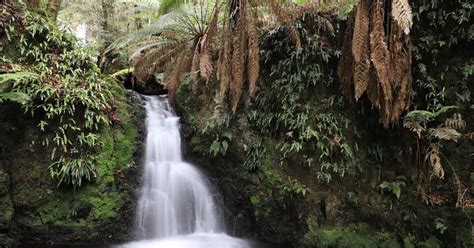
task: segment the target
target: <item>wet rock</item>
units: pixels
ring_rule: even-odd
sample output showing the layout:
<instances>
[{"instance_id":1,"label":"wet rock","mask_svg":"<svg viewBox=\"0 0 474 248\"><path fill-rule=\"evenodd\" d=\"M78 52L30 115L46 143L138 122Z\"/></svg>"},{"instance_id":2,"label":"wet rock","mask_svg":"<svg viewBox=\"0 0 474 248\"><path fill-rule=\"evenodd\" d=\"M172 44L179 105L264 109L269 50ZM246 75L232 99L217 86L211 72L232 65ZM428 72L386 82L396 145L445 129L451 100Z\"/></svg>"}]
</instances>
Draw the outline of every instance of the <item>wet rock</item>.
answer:
<instances>
[{"instance_id":1,"label":"wet rock","mask_svg":"<svg viewBox=\"0 0 474 248\"><path fill-rule=\"evenodd\" d=\"M0 168L0 196L3 196L7 194L9 189L10 181L10 177L6 172L5 170Z\"/></svg>"}]
</instances>

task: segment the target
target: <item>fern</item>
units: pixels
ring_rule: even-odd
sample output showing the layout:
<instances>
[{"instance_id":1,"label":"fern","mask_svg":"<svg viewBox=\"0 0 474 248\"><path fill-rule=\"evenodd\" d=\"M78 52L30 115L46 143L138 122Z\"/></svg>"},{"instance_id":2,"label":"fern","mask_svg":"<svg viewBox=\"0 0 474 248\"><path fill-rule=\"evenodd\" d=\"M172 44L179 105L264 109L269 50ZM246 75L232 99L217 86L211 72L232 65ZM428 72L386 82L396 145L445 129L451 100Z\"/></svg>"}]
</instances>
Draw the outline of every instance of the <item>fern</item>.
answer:
<instances>
[{"instance_id":1,"label":"fern","mask_svg":"<svg viewBox=\"0 0 474 248\"><path fill-rule=\"evenodd\" d=\"M0 104L6 102L11 102L18 103L22 105L23 105L27 104L30 100L30 98L27 94L20 92L8 92L6 93L0 93Z\"/></svg>"},{"instance_id":2,"label":"fern","mask_svg":"<svg viewBox=\"0 0 474 248\"><path fill-rule=\"evenodd\" d=\"M427 152L425 160L428 161L428 162L433 169L434 172L437 177L441 179L445 179L444 178L445 173L441 163L441 159L439 155L440 155L438 147L435 145L431 145L429 148L428 152Z\"/></svg>"},{"instance_id":3,"label":"fern","mask_svg":"<svg viewBox=\"0 0 474 248\"><path fill-rule=\"evenodd\" d=\"M184 4L188 2L189 1L181 0L160 0L159 3L160 3L158 13L159 11L159 14L163 15L173 11L176 10L180 9Z\"/></svg>"},{"instance_id":4,"label":"fern","mask_svg":"<svg viewBox=\"0 0 474 248\"><path fill-rule=\"evenodd\" d=\"M23 71L21 72L16 72L12 73L0 74L0 87L4 84L9 82L16 83L37 79L39 76L40 75L30 72Z\"/></svg>"},{"instance_id":5,"label":"fern","mask_svg":"<svg viewBox=\"0 0 474 248\"><path fill-rule=\"evenodd\" d=\"M408 0L392 0L392 16L397 23L407 36L410 32L411 28L413 24L413 17L410 5L409 6Z\"/></svg>"},{"instance_id":6,"label":"fern","mask_svg":"<svg viewBox=\"0 0 474 248\"><path fill-rule=\"evenodd\" d=\"M440 127L436 128L433 128L429 129L430 134L434 136L436 138L451 141L457 142L458 140L462 135L454 129L447 127Z\"/></svg>"},{"instance_id":7,"label":"fern","mask_svg":"<svg viewBox=\"0 0 474 248\"><path fill-rule=\"evenodd\" d=\"M459 113L455 113L452 118L450 118L446 119L444 125L447 127L460 130L464 130L466 127L466 122L464 121Z\"/></svg>"}]
</instances>

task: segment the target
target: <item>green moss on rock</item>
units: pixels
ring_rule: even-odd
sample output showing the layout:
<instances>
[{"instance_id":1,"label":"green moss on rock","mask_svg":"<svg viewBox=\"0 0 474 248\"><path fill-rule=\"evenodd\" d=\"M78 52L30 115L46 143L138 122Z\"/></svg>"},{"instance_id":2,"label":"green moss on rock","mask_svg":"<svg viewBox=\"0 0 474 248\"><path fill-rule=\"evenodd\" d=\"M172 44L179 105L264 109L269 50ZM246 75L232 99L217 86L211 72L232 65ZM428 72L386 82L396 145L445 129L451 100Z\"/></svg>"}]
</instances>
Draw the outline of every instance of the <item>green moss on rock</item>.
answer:
<instances>
[{"instance_id":1,"label":"green moss on rock","mask_svg":"<svg viewBox=\"0 0 474 248\"><path fill-rule=\"evenodd\" d=\"M395 248L402 247L398 240L396 234L371 230L366 225L360 225L358 226L351 226L344 228L321 228L312 230L305 235L303 243L307 247L313 247L330 248L334 247L343 248L375 248L379 247L390 248Z\"/></svg>"}]
</instances>

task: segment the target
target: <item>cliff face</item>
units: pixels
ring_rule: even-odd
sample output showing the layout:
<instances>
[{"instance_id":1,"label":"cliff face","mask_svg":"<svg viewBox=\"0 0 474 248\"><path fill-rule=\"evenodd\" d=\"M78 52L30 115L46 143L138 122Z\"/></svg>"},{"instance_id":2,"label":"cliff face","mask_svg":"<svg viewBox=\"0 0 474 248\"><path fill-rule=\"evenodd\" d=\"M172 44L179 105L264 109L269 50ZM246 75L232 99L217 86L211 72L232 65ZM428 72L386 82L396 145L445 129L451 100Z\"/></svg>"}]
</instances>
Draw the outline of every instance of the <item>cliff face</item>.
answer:
<instances>
[{"instance_id":1,"label":"cliff face","mask_svg":"<svg viewBox=\"0 0 474 248\"><path fill-rule=\"evenodd\" d=\"M232 113L226 102L219 100L219 94L210 89L216 88L212 81L197 92L192 92L190 78L185 79L177 92L176 101L178 112L182 119L187 158L202 167L214 181L221 193L227 212L228 228L238 236L248 237L272 243L281 243L296 247L436 247L453 244L457 247L469 247L471 238L470 214L447 198L439 205L427 204L418 193L420 171L430 170L423 161L419 162L416 136L407 129L397 126L386 129L379 124L377 111L372 109L367 99L363 98L356 104L350 105L341 95L336 75L337 53L342 34L332 35L309 29L303 23L302 39L314 41L305 44L299 56L282 29L274 30L266 36L261 50L263 70L260 76L258 93L255 97L243 99L236 113ZM473 148L470 140L445 145L447 156L464 182L470 183L470 170L466 166L468 150ZM452 187L451 181L428 179L439 189Z\"/></svg>"},{"instance_id":2,"label":"cliff face","mask_svg":"<svg viewBox=\"0 0 474 248\"><path fill-rule=\"evenodd\" d=\"M101 147L96 166L97 177L92 181L75 190L65 186L57 187L57 181L52 179L48 171L50 148L34 144L30 141L38 140L38 136L49 134L39 133L34 122L22 114L18 106L2 106L0 113L3 123L8 123L9 128L3 129L0 135L2 139L0 159L0 212L0 244L43 244L86 242L106 243L130 240L132 236L135 208L139 186L144 116L144 111L141 101L137 95L118 88L116 98L124 108L120 110L120 123L116 126L102 128L100 136Z\"/></svg>"}]
</instances>

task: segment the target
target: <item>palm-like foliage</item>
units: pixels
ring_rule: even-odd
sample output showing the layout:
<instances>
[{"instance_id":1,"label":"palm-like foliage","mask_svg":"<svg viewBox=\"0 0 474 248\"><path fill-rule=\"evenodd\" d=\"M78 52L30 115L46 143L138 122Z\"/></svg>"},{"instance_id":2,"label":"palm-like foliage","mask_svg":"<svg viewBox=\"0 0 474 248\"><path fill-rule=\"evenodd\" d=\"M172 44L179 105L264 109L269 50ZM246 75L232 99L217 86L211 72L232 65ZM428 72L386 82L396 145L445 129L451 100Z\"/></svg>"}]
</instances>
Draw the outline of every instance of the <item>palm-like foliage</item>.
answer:
<instances>
[{"instance_id":1,"label":"palm-like foliage","mask_svg":"<svg viewBox=\"0 0 474 248\"><path fill-rule=\"evenodd\" d=\"M179 85L180 77L185 73L190 72L193 83L193 91L198 90L201 80L207 82L213 77L219 82L220 101L229 96L233 112L237 108L244 86L244 82L248 81L248 85L250 96L254 94L257 88L257 81L259 73L259 24L275 19L284 24L297 49L301 46L300 35L292 23L294 19L309 10L313 11L318 8L321 1L303 5L297 5L291 2L285 2L285 7L275 0L231 0L226 2L199 0L195 3L187 4L181 0L168 0L160 3L160 13L168 13L161 17L157 23L122 38L115 42L109 49L122 49L134 51L131 57L135 69L134 74L140 79L145 79L158 72L165 72L170 64L175 64L165 77L171 98ZM320 19L316 22L325 28L332 29L329 21ZM220 38L218 46L213 46L216 37ZM180 11L167 12L180 7ZM218 61L212 60L218 56Z\"/></svg>"},{"instance_id":2,"label":"palm-like foliage","mask_svg":"<svg viewBox=\"0 0 474 248\"><path fill-rule=\"evenodd\" d=\"M146 79L156 73L165 71L170 64L174 64L173 71L166 76L166 82L172 96L179 83L179 79L182 74L192 71L192 77L196 85L200 74L203 79L208 79L212 71L211 50L211 43L215 35L218 24L219 2L213 4L205 2L201 2L178 11L173 12L162 16L157 23L122 38L113 43L108 50L119 49L134 51L131 57L132 62L134 66L134 73L138 79Z\"/></svg>"}]
</instances>

